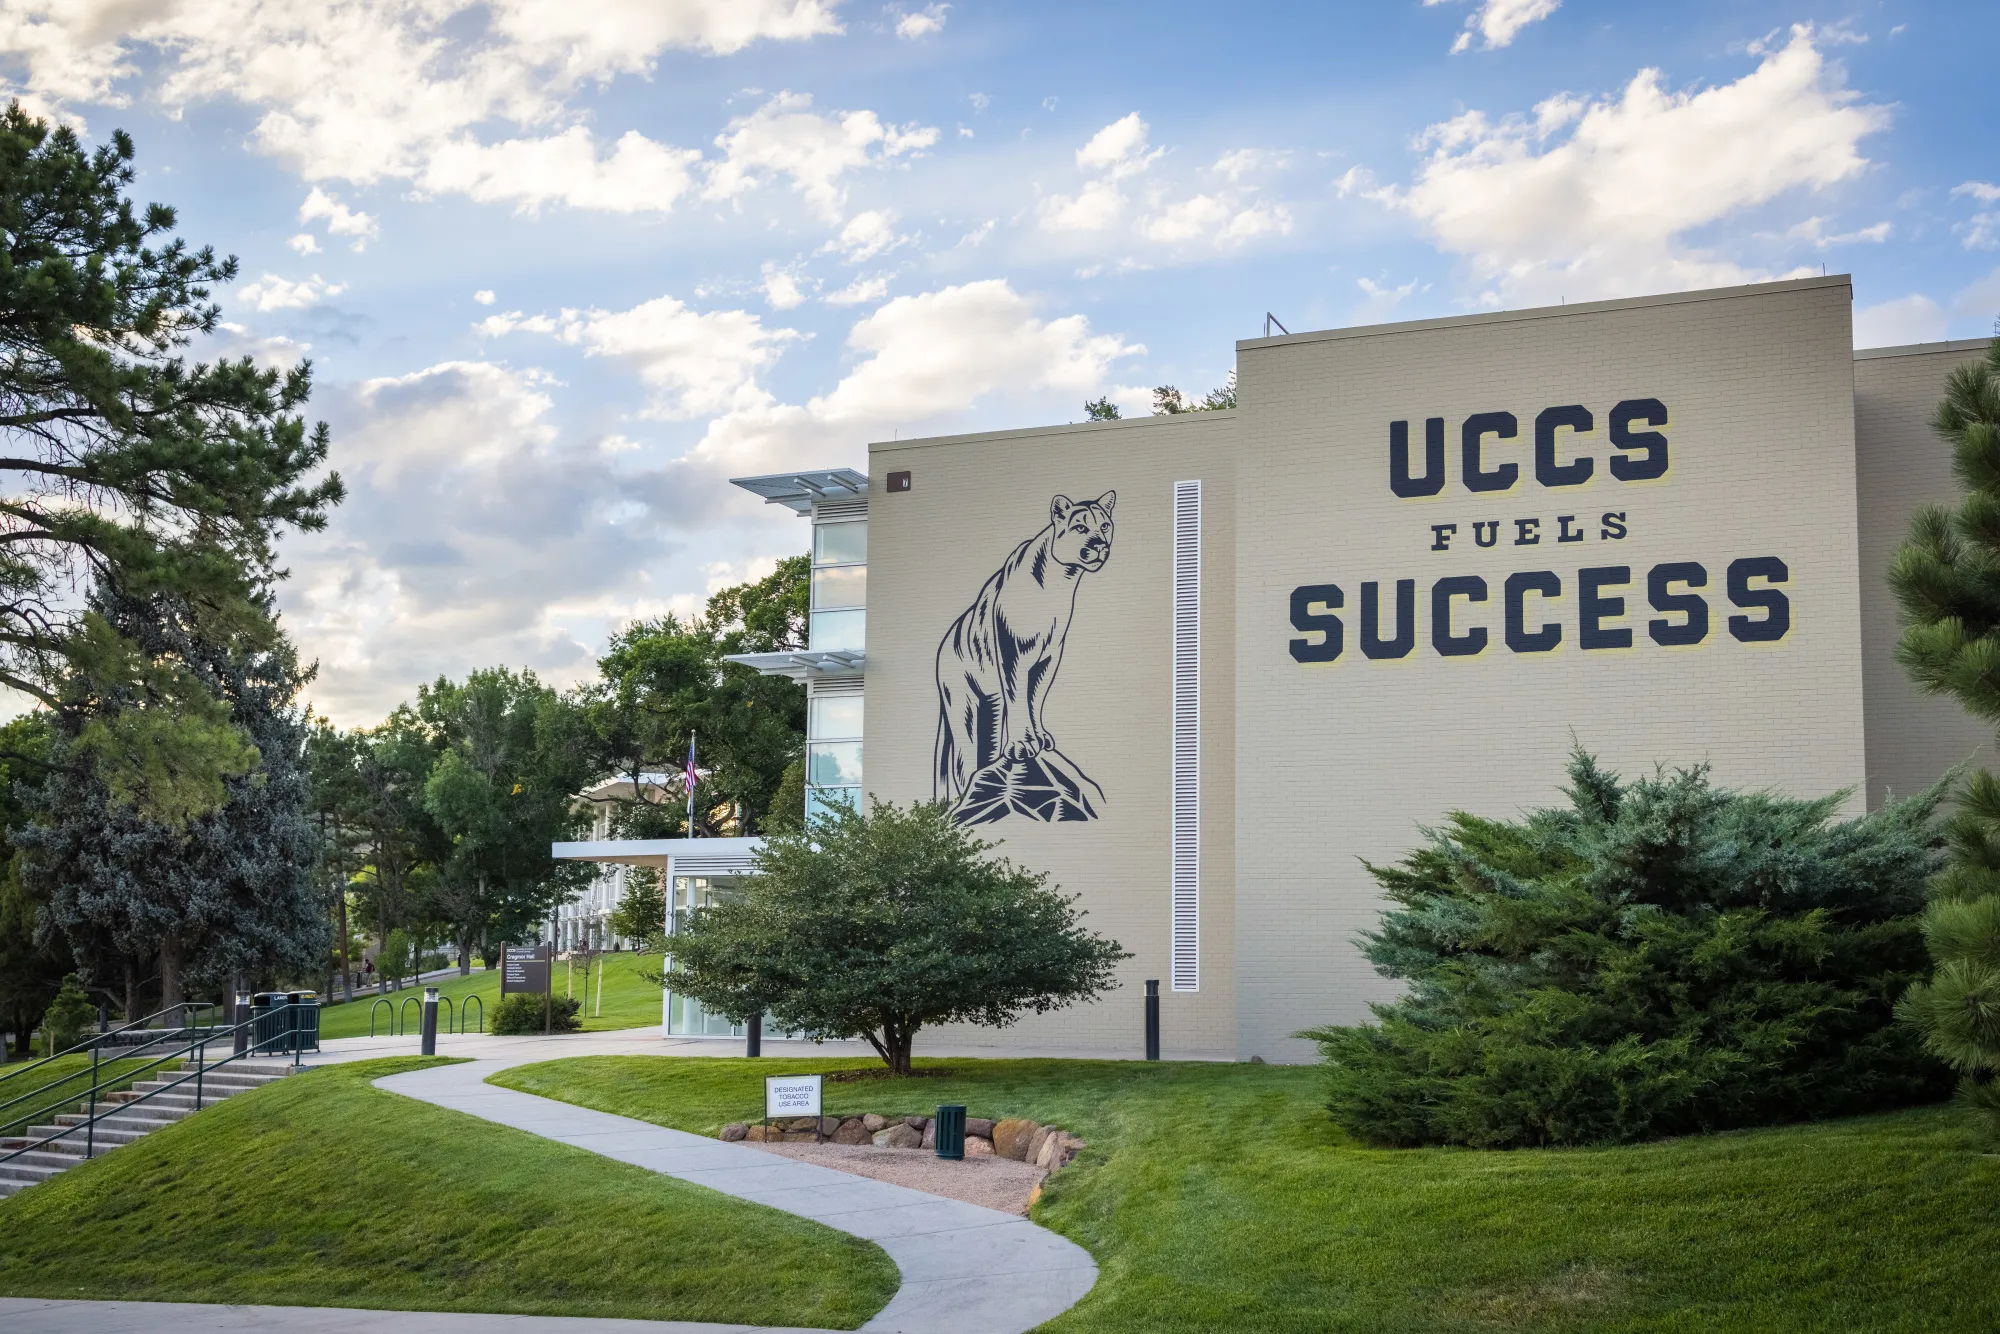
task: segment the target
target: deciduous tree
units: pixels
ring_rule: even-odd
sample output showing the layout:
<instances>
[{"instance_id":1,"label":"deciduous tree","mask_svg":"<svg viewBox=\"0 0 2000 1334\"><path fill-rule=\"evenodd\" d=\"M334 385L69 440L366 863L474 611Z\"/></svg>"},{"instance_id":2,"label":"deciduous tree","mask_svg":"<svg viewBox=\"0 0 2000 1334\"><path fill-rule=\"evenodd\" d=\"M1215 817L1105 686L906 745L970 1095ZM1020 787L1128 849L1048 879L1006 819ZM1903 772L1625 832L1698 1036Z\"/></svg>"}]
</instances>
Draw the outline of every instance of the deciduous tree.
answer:
<instances>
[{"instance_id":1,"label":"deciduous tree","mask_svg":"<svg viewBox=\"0 0 2000 1334\"><path fill-rule=\"evenodd\" d=\"M767 1011L779 1026L824 1037L866 1039L897 1075L909 1074L913 1040L923 1026L959 1021L995 1027L1096 997L1114 985L1114 965L1128 956L1117 943L1087 931L1073 899L1048 886L1046 878L989 855L991 848L935 804L901 808L877 802L864 814L839 808L815 820L810 832L772 836L756 856L757 871L734 896L692 915L675 934L669 986L738 1023Z\"/></svg>"}]
</instances>

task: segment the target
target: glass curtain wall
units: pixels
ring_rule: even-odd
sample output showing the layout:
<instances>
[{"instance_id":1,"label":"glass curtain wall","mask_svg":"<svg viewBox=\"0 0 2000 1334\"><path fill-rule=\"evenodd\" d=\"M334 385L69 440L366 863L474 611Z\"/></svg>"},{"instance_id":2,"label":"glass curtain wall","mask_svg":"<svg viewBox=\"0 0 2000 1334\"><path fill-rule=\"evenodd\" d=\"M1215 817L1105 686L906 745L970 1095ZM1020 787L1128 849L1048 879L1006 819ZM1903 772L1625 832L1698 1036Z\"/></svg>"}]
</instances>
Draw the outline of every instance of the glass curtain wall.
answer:
<instances>
[{"instance_id":1,"label":"glass curtain wall","mask_svg":"<svg viewBox=\"0 0 2000 1334\"><path fill-rule=\"evenodd\" d=\"M861 796L863 697L859 692L831 694L815 693L809 702L808 723L807 808L808 820L834 802L859 810Z\"/></svg>"},{"instance_id":2,"label":"glass curtain wall","mask_svg":"<svg viewBox=\"0 0 2000 1334\"><path fill-rule=\"evenodd\" d=\"M861 651L865 644L866 566L867 523L865 519L815 520L813 532L813 566L811 584L810 648L821 651Z\"/></svg>"}]
</instances>

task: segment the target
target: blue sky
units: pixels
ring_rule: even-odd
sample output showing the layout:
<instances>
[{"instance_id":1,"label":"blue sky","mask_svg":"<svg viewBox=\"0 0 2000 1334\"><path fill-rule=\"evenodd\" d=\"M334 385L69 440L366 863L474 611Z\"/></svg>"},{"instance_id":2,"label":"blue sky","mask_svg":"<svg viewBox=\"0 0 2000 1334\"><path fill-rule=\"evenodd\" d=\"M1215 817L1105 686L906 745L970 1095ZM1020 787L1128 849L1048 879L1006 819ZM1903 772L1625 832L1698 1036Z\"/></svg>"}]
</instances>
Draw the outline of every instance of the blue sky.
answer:
<instances>
[{"instance_id":1,"label":"blue sky","mask_svg":"<svg viewBox=\"0 0 2000 1334\"><path fill-rule=\"evenodd\" d=\"M848 0L0 0L0 70L12 94L99 135L122 126L139 142L139 195L178 206L185 234L241 257L214 352L311 360L350 498L326 531L287 542L286 624L321 669L314 703L343 724L370 724L427 678L505 662L563 684L589 676L607 632L635 617L684 611L803 545L803 525L727 487L731 475L863 462L869 439L1073 420L1100 393L1142 412L1150 385L1215 386L1268 310L1294 330L1700 287L1820 271L1854 273L1860 345L1988 335L2000 310L2000 152L1994 141L2000 8L1989 4L1593 3L1589 0L1408 0L1377 4L866 4Z\"/></svg>"}]
</instances>

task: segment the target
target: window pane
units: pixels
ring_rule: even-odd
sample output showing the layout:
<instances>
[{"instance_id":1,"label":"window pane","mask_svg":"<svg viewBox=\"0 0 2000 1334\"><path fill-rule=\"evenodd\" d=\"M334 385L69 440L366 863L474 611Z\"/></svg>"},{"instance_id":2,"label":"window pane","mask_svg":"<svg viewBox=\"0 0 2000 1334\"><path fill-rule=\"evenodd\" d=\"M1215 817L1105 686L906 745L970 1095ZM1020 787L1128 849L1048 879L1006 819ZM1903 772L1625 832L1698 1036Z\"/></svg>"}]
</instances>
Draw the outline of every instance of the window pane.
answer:
<instances>
[{"instance_id":1,"label":"window pane","mask_svg":"<svg viewBox=\"0 0 2000 1334\"><path fill-rule=\"evenodd\" d=\"M862 774L862 744L858 742L812 743L808 748L807 784L817 787L833 787L859 785Z\"/></svg>"},{"instance_id":2,"label":"window pane","mask_svg":"<svg viewBox=\"0 0 2000 1334\"><path fill-rule=\"evenodd\" d=\"M812 577L812 603L814 607L824 609L861 607L865 605L867 570L866 565L816 569Z\"/></svg>"},{"instance_id":3,"label":"window pane","mask_svg":"<svg viewBox=\"0 0 2000 1334\"><path fill-rule=\"evenodd\" d=\"M810 647L815 650L830 651L859 651L865 648L865 612L857 609L814 613L811 619Z\"/></svg>"},{"instance_id":4,"label":"window pane","mask_svg":"<svg viewBox=\"0 0 2000 1334\"><path fill-rule=\"evenodd\" d=\"M809 737L813 739L857 738L863 735L863 697L858 694L813 697L810 702Z\"/></svg>"},{"instance_id":5,"label":"window pane","mask_svg":"<svg viewBox=\"0 0 2000 1334\"><path fill-rule=\"evenodd\" d=\"M814 527L814 564L836 564L862 562L866 560L867 525L865 521L818 523Z\"/></svg>"},{"instance_id":6,"label":"window pane","mask_svg":"<svg viewBox=\"0 0 2000 1334\"><path fill-rule=\"evenodd\" d=\"M807 788L807 816L808 824L830 809L837 807L858 811L860 805L859 788Z\"/></svg>"}]
</instances>

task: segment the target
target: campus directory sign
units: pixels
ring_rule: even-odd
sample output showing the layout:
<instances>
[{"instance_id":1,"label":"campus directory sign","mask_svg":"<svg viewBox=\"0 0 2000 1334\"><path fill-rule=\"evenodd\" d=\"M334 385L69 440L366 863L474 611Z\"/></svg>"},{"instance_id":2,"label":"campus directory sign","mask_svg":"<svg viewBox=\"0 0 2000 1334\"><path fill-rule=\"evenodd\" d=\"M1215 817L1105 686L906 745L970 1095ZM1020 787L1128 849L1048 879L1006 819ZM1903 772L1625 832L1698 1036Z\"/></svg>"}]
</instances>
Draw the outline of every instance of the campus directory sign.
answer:
<instances>
[{"instance_id":1,"label":"campus directory sign","mask_svg":"<svg viewBox=\"0 0 2000 1334\"><path fill-rule=\"evenodd\" d=\"M500 990L503 995L516 992L545 993L550 989L551 963L551 947L545 944L530 946L507 946L503 953Z\"/></svg>"},{"instance_id":2,"label":"campus directory sign","mask_svg":"<svg viewBox=\"0 0 2000 1334\"><path fill-rule=\"evenodd\" d=\"M816 1116L821 1115L823 1075L768 1076L765 1080L765 1119Z\"/></svg>"}]
</instances>

